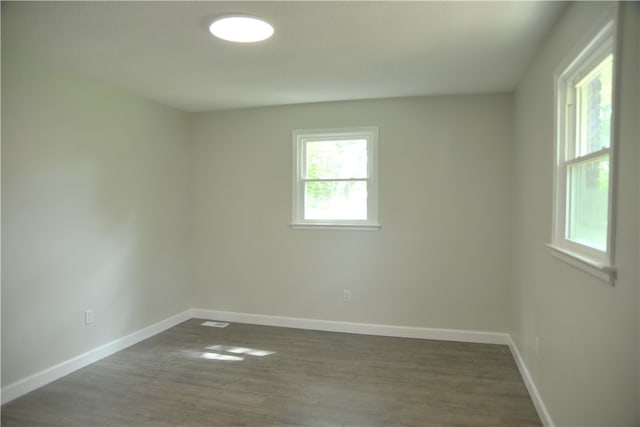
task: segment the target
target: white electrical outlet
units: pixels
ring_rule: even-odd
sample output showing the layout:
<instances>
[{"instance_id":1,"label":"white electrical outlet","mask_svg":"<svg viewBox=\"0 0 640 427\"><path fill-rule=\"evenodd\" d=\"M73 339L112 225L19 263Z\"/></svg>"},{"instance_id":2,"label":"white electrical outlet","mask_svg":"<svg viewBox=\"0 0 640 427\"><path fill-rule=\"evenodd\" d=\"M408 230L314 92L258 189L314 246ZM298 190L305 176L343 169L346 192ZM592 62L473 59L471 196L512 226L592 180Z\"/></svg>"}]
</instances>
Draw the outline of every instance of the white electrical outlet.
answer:
<instances>
[{"instance_id":1,"label":"white electrical outlet","mask_svg":"<svg viewBox=\"0 0 640 427\"><path fill-rule=\"evenodd\" d=\"M89 325L93 323L94 323L94 314L92 309L89 309L85 310L85 325Z\"/></svg>"},{"instance_id":2,"label":"white electrical outlet","mask_svg":"<svg viewBox=\"0 0 640 427\"><path fill-rule=\"evenodd\" d=\"M349 290L344 290L343 293L343 302L350 302L351 300L351 291Z\"/></svg>"}]
</instances>

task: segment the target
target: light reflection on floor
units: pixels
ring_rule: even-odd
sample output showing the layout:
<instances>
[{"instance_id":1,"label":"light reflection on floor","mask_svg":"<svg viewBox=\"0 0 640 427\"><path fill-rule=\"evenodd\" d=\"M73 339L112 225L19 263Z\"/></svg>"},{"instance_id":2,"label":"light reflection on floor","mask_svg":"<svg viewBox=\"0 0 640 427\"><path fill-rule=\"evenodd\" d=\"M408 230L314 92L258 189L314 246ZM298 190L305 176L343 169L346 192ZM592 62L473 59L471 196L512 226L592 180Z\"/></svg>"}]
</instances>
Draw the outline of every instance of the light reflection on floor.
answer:
<instances>
[{"instance_id":1,"label":"light reflection on floor","mask_svg":"<svg viewBox=\"0 0 640 427\"><path fill-rule=\"evenodd\" d=\"M197 353L200 358L211 360L226 361L242 361L246 358L239 355L245 355L257 357L263 357L275 354L275 352L271 351L237 346L217 345L207 346L205 350L213 350L206 352L201 352ZM223 354L225 353L232 353L230 354Z\"/></svg>"},{"instance_id":2,"label":"light reflection on floor","mask_svg":"<svg viewBox=\"0 0 640 427\"><path fill-rule=\"evenodd\" d=\"M219 351L223 351L235 354L247 354L253 356L262 357L270 355L275 353L275 352L242 347L229 346L221 345L214 345L205 348L209 350Z\"/></svg>"},{"instance_id":3,"label":"light reflection on floor","mask_svg":"<svg viewBox=\"0 0 640 427\"><path fill-rule=\"evenodd\" d=\"M213 360L232 361L241 361L245 359L242 357L230 355L221 354L208 352L204 352L206 353L202 353L200 357L207 359Z\"/></svg>"}]
</instances>

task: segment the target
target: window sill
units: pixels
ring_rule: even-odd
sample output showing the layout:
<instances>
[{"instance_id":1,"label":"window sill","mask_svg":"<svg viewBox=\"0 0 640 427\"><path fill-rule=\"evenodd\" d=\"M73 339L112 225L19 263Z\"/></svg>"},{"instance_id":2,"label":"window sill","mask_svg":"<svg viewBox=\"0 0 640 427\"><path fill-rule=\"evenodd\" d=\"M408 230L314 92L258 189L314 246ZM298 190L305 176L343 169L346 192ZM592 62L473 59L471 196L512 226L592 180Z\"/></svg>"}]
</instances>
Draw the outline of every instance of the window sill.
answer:
<instances>
[{"instance_id":1,"label":"window sill","mask_svg":"<svg viewBox=\"0 0 640 427\"><path fill-rule=\"evenodd\" d=\"M550 248L553 256L589 274L606 282L612 285L615 283L617 269L615 266L600 262L569 250L552 244L546 244L546 246Z\"/></svg>"},{"instance_id":2,"label":"window sill","mask_svg":"<svg viewBox=\"0 0 640 427\"><path fill-rule=\"evenodd\" d=\"M362 225L354 224L346 224L342 225L338 224L325 224L320 223L316 224L290 224L291 229L298 229L331 230L345 230L368 231L377 231L381 229L381 225L373 224Z\"/></svg>"}]
</instances>

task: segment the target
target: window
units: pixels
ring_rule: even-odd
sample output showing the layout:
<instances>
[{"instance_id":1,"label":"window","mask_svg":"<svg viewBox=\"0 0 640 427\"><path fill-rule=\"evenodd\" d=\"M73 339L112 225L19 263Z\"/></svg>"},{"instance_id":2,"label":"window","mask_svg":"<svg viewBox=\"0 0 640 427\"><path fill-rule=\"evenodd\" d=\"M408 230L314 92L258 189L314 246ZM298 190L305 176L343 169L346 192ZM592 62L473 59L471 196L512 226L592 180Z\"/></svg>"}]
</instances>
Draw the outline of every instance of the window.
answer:
<instances>
[{"instance_id":1,"label":"window","mask_svg":"<svg viewBox=\"0 0 640 427\"><path fill-rule=\"evenodd\" d=\"M613 265L614 161L614 122L615 28L613 19L609 19L607 23L595 38L591 39L580 53L570 58L556 75L556 161L554 185L554 223L551 247L559 257L588 272L609 281L613 281L615 272Z\"/></svg>"},{"instance_id":2,"label":"window","mask_svg":"<svg viewBox=\"0 0 640 427\"><path fill-rule=\"evenodd\" d=\"M328 130L297 130L293 132L294 158L293 201L292 226L321 226L379 228L377 209L377 144L378 130L374 127Z\"/></svg>"}]
</instances>

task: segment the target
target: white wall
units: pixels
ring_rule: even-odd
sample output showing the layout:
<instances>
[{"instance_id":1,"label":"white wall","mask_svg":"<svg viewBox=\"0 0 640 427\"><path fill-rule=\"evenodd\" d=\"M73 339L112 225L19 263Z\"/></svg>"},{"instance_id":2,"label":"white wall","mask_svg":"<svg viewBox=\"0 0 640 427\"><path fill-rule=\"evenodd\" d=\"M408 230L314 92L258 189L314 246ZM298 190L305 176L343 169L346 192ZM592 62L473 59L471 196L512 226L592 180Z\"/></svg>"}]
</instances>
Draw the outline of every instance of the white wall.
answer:
<instances>
[{"instance_id":1,"label":"white wall","mask_svg":"<svg viewBox=\"0 0 640 427\"><path fill-rule=\"evenodd\" d=\"M38 65L2 51L2 383L8 384L189 308L191 304L189 239L190 213L188 131L188 117L184 114L59 71ZM87 307L94 310L96 323L89 327L84 326L84 311Z\"/></svg>"},{"instance_id":2,"label":"white wall","mask_svg":"<svg viewBox=\"0 0 640 427\"><path fill-rule=\"evenodd\" d=\"M514 166L515 190L515 220L514 239L515 259L514 292L511 333L555 422L559 425L636 425L640 424L638 384L639 315L638 234L638 122L640 115L638 111L638 4L623 4L622 74L620 82L622 101L620 112L617 234L616 261L619 271L616 286L611 286L551 256L549 249L543 245L550 240L552 203L553 133L553 74L556 67L573 49L606 6L601 3L574 3L569 8L533 62L518 88L515 97L515 124L516 129ZM539 337L539 351L535 352L535 336Z\"/></svg>"},{"instance_id":3,"label":"white wall","mask_svg":"<svg viewBox=\"0 0 640 427\"><path fill-rule=\"evenodd\" d=\"M509 291L511 239L511 150L512 128L510 95L482 95L476 96L425 97L276 107L196 114L193 118L195 269L195 303L198 308L342 321L506 332ZM379 148L381 231L291 230L292 129L350 127L351 126L379 126ZM352 303L342 303L342 289L352 290Z\"/></svg>"}]
</instances>

